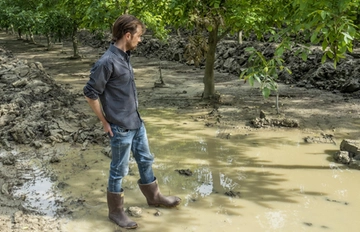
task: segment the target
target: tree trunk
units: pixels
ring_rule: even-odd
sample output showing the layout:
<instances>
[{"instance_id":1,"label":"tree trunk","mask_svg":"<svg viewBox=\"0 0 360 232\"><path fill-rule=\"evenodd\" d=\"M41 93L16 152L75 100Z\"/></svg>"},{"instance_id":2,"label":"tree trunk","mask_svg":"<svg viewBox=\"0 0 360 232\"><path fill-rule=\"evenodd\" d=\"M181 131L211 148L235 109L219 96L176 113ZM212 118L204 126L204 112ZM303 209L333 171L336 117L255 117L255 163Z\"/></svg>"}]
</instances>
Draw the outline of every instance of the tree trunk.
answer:
<instances>
[{"instance_id":1,"label":"tree trunk","mask_svg":"<svg viewBox=\"0 0 360 232\"><path fill-rule=\"evenodd\" d=\"M21 29L18 29L18 39L22 39L22 33Z\"/></svg>"},{"instance_id":2,"label":"tree trunk","mask_svg":"<svg viewBox=\"0 0 360 232\"><path fill-rule=\"evenodd\" d=\"M181 33L179 28L175 31L177 32L177 36L180 37L181 37Z\"/></svg>"},{"instance_id":3,"label":"tree trunk","mask_svg":"<svg viewBox=\"0 0 360 232\"><path fill-rule=\"evenodd\" d=\"M33 33L31 29L29 29L29 35L31 43L36 44L36 42L35 42Z\"/></svg>"},{"instance_id":4,"label":"tree trunk","mask_svg":"<svg viewBox=\"0 0 360 232\"><path fill-rule=\"evenodd\" d=\"M15 34L15 30L13 25L11 23L11 31L14 36Z\"/></svg>"},{"instance_id":5,"label":"tree trunk","mask_svg":"<svg viewBox=\"0 0 360 232\"><path fill-rule=\"evenodd\" d=\"M208 41L208 50L206 56L205 71L203 80L204 86L203 98L205 99L209 99L210 98L214 95L215 91L214 76L214 72L215 54L218 40L217 35L218 37L218 25L214 25L213 29L212 30L209 34Z\"/></svg>"},{"instance_id":6,"label":"tree trunk","mask_svg":"<svg viewBox=\"0 0 360 232\"><path fill-rule=\"evenodd\" d=\"M238 34L238 40L239 44L243 44L242 31L239 31Z\"/></svg>"},{"instance_id":7,"label":"tree trunk","mask_svg":"<svg viewBox=\"0 0 360 232\"><path fill-rule=\"evenodd\" d=\"M47 49L48 51L51 50L52 46L51 38L49 33L46 34L47 44Z\"/></svg>"},{"instance_id":8,"label":"tree trunk","mask_svg":"<svg viewBox=\"0 0 360 232\"><path fill-rule=\"evenodd\" d=\"M77 31L77 25L74 23L72 34L73 51L73 58L78 58L80 57L78 53L78 46Z\"/></svg>"}]
</instances>

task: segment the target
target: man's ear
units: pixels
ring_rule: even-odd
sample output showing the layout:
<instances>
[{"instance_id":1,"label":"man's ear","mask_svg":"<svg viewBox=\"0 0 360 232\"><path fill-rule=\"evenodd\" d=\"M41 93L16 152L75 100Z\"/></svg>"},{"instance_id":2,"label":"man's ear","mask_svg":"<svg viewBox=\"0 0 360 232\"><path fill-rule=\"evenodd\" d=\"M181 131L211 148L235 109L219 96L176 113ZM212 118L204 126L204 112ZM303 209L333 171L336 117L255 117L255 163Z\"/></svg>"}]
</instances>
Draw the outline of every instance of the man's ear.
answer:
<instances>
[{"instance_id":1,"label":"man's ear","mask_svg":"<svg viewBox=\"0 0 360 232\"><path fill-rule=\"evenodd\" d=\"M128 31L125 35L126 39L131 39L131 33L129 32Z\"/></svg>"}]
</instances>

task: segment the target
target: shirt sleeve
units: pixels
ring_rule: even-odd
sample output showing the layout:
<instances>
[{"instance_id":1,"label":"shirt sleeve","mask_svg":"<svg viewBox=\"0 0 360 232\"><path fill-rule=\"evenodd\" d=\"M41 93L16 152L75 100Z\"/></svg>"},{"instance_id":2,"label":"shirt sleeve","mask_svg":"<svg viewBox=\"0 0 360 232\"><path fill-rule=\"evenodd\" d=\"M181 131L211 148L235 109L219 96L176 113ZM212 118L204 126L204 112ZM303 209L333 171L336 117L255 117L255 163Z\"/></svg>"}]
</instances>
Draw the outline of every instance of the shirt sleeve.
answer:
<instances>
[{"instance_id":1,"label":"shirt sleeve","mask_svg":"<svg viewBox=\"0 0 360 232\"><path fill-rule=\"evenodd\" d=\"M90 72L90 78L89 80L84 87L83 90L84 95L89 98L94 100L98 99L99 95L102 94L111 75L111 72L108 66L105 65L105 64L98 61L93 67Z\"/></svg>"}]
</instances>

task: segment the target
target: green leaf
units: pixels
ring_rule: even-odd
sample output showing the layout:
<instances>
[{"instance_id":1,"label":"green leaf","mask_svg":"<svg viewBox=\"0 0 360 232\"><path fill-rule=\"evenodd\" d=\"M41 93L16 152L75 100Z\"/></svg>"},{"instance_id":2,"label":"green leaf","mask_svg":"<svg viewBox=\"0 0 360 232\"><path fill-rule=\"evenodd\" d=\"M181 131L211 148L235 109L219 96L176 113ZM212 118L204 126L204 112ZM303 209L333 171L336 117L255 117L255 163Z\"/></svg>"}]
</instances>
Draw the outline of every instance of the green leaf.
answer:
<instances>
[{"instance_id":1,"label":"green leaf","mask_svg":"<svg viewBox=\"0 0 360 232\"><path fill-rule=\"evenodd\" d=\"M251 75L248 79L249 81L249 83L252 87L254 84L254 79Z\"/></svg>"},{"instance_id":2,"label":"green leaf","mask_svg":"<svg viewBox=\"0 0 360 232\"><path fill-rule=\"evenodd\" d=\"M321 63L325 63L326 59L327 58L326 53L324 53L321 60Z\"/></svg>"},{"instance_id":3,"label":"green leaf","mask_svg":"<svg viewBox=\"0 0 360 232\"><path fill-rule=\"evenodd\" d=\"M254 75L255 80L259 83L261 84L261 80L259 76L258 75Z\"/></svg>"},{"instance_id":4,"label":"green leaf","mask_svg":"<svg viewBox=\"0 0 360 232\"><path fill-rule=\"evenodd\" d=\"M280 46L276 49L275 54L278 56L282 56L284 52L284 47L282 46Z\"/></svg>"},{"instance_id":5,"label":"green leaf","mask_svg":"<svg viewBox=\"0 0 360 232\"><path fill-rule=\"evenodd\" d=\"M328 51L325 53L327 56L328 57L331 59L335 58L334 57L334 54L330 51Z\"/></svg>"},{"instance_id":6,"label":"green leaf","mask_svg":"<svg viewBox=\"0 0 360 232\"><path fill-rule=\"evenodd\" d=\"M301 57L303 61L307 61L307 56L308 58L307 52L305 52L303 51L301 55Z\"/></svg>"},{"instance_id":7,"label":"green leaf","mask_svg":"<svg viewBox=\"0 0 360 232\"><path fill-rule=\"evenodd\" d=\"M262 95L266 98L268 98L271 92L271 90L269 88L265 87L262 89Z\"/></svg>"},{"instance_id":8,"label":"green leaf","mask_svg":"<svg viewBox=\"0 0 360 232\"><path fill-rule=\"evenodd\" d=\"M322 43L322 48L323 52L328 46L328 44L327 40L324 40Z\"/></svg>"},{"instance_id":9,"label":"green leaf","mask_svg":"<svg viewBox=\"0 0 360 232\"><path fill-rule=\"evenodd\" d=\"M321 17L324 21L325 20L327 13L326 11L321 11Z\"/></svg>"},{"instance_id":10,"label":"green leaf","mask_svg":"<svg viewBox=\"0 0 360 232\"><path fill-rule=\"evenodd\" d=\"M244 75L246 74L246 71L242 71L239 77L239 79L244 79Z\"/></svg>"}]
</instances>

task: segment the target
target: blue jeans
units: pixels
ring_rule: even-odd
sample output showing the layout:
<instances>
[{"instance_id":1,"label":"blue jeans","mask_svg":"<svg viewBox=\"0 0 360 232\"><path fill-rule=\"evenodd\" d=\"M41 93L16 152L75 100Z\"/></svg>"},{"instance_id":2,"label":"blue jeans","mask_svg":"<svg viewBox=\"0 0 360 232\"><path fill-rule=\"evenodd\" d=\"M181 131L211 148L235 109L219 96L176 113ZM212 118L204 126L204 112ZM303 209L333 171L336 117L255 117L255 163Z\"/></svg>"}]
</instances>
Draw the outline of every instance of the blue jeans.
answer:
<instances>
[{"instance_id":1,"label":"blue jeans","mask_svg":"<svg viewBox=\"0 0 360 232\"><path fill-rule=\"evenodd\" d=\"M146 129L143 123L140 128L132 130L124 129L114 124L110 124L114 136L110 138L112 158L110 165L110 168L108 184L108 191L114 193L118 193L122 192L122 180L128 173L129 167L130 151L131 151L137 163L138 169L140 174L141 184L147 184L153 182L155 178L153 173L152 166L154 158L150 152L146 130Z\"/></svg>"}]
</instances>

